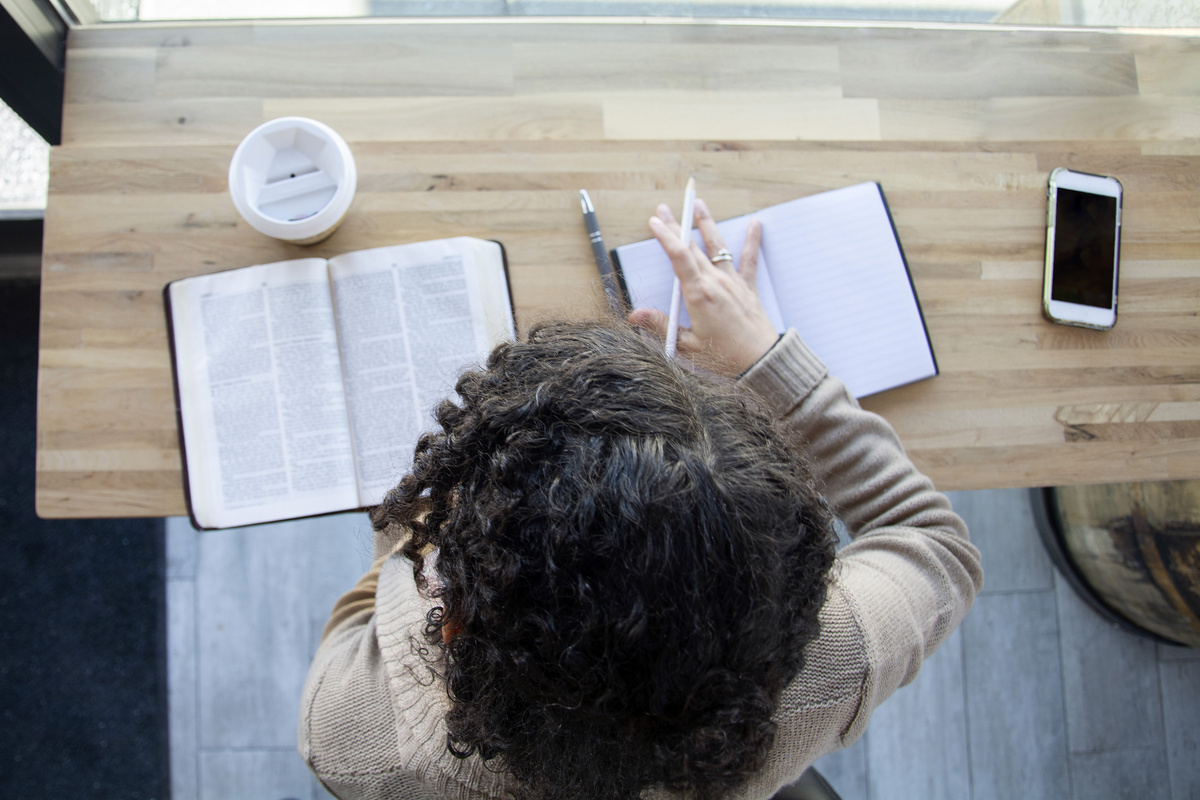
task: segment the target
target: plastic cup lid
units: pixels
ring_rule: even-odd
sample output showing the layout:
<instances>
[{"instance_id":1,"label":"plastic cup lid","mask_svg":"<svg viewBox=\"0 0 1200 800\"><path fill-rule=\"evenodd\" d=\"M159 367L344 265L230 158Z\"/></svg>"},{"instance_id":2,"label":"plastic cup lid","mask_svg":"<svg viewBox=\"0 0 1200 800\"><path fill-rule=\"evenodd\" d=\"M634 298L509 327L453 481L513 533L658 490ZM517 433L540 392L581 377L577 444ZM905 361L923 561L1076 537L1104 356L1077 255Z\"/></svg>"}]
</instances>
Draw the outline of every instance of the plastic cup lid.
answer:
<instances>
[{"instance_id":1,"label":"plastic cup lid","mask_svg":"<svg viewBox=\"0 0 1200 800\"><path fill-rule=\"evenodd\" d=\"M230 193L239 212L250 225L264 234L283 239L300 240L321 234L339 222L350 205L356 186L356 169L353 157L345 142L334 130L317 121L300 117L283 117L263 124L247 135L235 152L229 170Z\"/></svg>"}]
</instances>

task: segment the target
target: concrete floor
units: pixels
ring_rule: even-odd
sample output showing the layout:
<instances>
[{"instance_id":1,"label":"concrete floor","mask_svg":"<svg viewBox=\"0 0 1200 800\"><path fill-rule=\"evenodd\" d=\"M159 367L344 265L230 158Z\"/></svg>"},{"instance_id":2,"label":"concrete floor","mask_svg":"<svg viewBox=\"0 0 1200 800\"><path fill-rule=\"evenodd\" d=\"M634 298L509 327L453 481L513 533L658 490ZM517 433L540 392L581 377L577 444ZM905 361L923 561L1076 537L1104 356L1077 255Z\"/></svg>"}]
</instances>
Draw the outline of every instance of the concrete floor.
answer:
<instances>
[{"instance_id":1,"label":"concrete floor","mask_svg":"<svg viewBox=\"0 0 1200 800\"><path fill-rule=\"evenodd\" d=\"M877 710L865 736L847 750L825 757L817 765L845 800L1010 800L1200 799L1200 651L1163 647L1113 628L1084 605L1054 571L1038 539L1026 490L951 493L983 555L987 584L964 624L926 663L918 677ZM327 797L295 752L297 705L308 664L331 605L369 566L371 537L366 515L351 514L236 530L195 532L184 518L167 521L170 710L173 800L274 800Z\"/></svg>"}]
</instances>

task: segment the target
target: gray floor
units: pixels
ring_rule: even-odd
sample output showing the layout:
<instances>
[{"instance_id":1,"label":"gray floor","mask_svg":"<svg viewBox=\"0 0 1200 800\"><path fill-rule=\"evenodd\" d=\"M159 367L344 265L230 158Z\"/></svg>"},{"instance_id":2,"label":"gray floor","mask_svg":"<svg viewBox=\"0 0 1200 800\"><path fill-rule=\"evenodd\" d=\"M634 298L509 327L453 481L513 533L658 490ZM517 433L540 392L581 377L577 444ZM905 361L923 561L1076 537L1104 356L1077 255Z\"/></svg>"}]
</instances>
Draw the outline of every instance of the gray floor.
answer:
<instances>
[{"instance_id":1,"label":"gray floor","mask_svg":"<svg viewBox=\"0 0 1200 800\"><path fill-rule=\"evenodd\" d=\"M845 800L990 800L994 798L1200 800L1200 651L1161 647L1114 629L1089 610L1054 572L1037 537L1025 490L952 493L955 508L966 518L985 561L986 587L962 627L928 661L918 677L877 711L865 736L850 749L825 757L818 765ZM182 800L274 800L328 797L309 775L294 749L298 696L331 603L369 566L371 538L366 515L355 514L238 530L197 533L182 518L168 522L168 605L173 799Z\"/></svg>"},{"instance_id":2,"label":"gray floor","mask_svg":"<svg viewBox=\"0 0 1200 800\"><path fill-rule=\"evenodd\" d=\"M299 757L295 747L299 698L307 669L332 605L370 566L371 529L365 514L350 514L225 531L196 532L184 518L167 521L167 598L172 800L303 800L327 797Z\"/></svg>"}]
</instances>

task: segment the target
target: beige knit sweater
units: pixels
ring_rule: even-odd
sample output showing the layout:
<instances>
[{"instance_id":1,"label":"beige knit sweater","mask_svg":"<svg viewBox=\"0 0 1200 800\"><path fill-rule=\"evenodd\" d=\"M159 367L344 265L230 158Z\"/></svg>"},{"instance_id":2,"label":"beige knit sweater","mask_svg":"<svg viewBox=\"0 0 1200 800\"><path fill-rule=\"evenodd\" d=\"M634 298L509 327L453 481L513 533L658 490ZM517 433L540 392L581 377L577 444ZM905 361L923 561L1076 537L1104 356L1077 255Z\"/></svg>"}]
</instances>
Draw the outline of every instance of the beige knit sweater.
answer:
<instances>
[{"instance_id":1,"label":"beige knit sweater","mask_svg":"<svg viewBox=\"0 0 1200 800\"><path fill-rule=\"evenodd\" d=\"M736 795L741 798L768 798L822 755L849 745L861 735L873 710L896 689L912 680L923 662L959 624L983 583L978 552L968 541L966 527L947 501L907 459L893 430L880 416L863 411L791 330L742 379L806 436L815 474L835 513L844 521L854 541L838 553L818 638L809 644L803 670L784 690L776 714L778 732L766 764ZM422 633L430 603L417 592L407 560L377 552L377 564L335 607L304 688L298 736L300 753L324 785L339 798L489 798L505 796L505 778L475 757L459 759L446 752L446 690L434 672Z\"/></svg>"}]
</instances>

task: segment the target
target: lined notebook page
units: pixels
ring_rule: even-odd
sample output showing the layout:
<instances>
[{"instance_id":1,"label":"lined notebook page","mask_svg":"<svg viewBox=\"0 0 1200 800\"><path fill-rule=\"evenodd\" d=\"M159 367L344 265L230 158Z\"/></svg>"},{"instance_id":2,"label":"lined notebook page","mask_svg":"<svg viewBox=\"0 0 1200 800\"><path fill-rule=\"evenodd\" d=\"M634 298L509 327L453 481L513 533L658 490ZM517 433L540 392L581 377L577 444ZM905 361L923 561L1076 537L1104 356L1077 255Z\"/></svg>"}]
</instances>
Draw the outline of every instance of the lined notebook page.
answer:
<instances>
[{"instance_id":1,"label":"lined notebook page","mask_svg":"<svg viewBox=\"0 0 1200 800\"><path fill-rule=\"evenodd\" d=\"M764 250L771 265L772 279L784 318L857 398L936 375L937 371L914 292L878 184L864 183L774 206L755 214L764 224Z\"/></svg>"},{"instance_id":2,"label":"lined notebook page","mask_svg":"<svg viewBox=\"0 0 1200 800\"><path fill-rule=\"evenodd\" d=\"M723 234L730 237L744 231L750 217L759 218L764 228L762 248L773 292L785 325L796 328L803 339L857 398L937 375L937 370L914 293L878 184L864 183L788 202L718 224ZM635 308L650 305L661 308L669 303L671 274L666 275L666 297L645 303L630 289ZM623 270L626 262L625 248L618 248Z\"/></svg>"}]
</instances>

